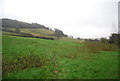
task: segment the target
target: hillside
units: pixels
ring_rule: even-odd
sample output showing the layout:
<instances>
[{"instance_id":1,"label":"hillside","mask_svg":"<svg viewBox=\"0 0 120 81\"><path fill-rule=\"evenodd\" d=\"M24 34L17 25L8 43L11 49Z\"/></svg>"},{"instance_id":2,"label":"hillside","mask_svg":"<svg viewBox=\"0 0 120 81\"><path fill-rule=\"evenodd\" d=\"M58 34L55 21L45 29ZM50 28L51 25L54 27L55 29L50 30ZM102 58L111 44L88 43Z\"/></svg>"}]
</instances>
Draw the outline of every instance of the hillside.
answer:
<instances>
[{"instance_id":1,"label":"hillside","mask_svg":"<svg viewBox=\"0 0 120 81\"><path fill-rule=\"evenodd\" d=\"M13 32L19 34L24 33L22 34L26 33L24 34L29 34L33 36L43 37L47 37L54 38L59 36L60 37L64 37L68 36L64 34L61 30L57 29L53 30L50 28L46 27L43 25L35 23L28 23L16 20L9 19L3 18L2 21L2 28L0 28L1 29L6 32Z\"/></svg>"},{"instance_id":2,"label":"hillside","mask_svg":"<svg viewBox=\"0 0 120 81\"><path fill-rule=\"evenodd\" d=\"M9 19L5 18L3 18L2 21L2 27L5 28L40 28L49 29L43 25L35 23L30 23L32 24L24 22L16 20Z\"/></svg>"}]
</instances>

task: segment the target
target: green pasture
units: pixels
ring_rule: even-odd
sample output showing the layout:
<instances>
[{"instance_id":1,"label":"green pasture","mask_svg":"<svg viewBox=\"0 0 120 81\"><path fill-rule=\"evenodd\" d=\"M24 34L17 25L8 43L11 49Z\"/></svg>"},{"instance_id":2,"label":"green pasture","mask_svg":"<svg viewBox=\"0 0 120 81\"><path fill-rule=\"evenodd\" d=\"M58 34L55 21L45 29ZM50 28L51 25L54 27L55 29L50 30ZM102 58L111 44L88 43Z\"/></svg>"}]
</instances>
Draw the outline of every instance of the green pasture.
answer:
<instances>
[{"instance_id":1,"label":"green pasture","mask_svg":"<svg viewBox=\"0 0 120 81\"><path fill-rule=\"evenodd\" d=\"M2 38L2 46L3 74L3 79L117 79L118 77L118 57L117 46L111 44L93 43L80 42L76 41L62 40L48 40L36 38L20 37L15 36L11 36L3 35Z\"/></svg>"}]
</instances>

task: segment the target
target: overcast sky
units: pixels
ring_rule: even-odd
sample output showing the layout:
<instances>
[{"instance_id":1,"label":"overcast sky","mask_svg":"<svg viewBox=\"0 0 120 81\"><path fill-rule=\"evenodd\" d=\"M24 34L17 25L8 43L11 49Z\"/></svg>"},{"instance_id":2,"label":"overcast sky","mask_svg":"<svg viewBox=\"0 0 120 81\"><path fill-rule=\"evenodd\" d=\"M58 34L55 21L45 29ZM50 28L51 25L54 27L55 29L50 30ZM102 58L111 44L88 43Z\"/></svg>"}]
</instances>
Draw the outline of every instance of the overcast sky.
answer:
<instances>
[{"instance_id":1,"label":"overcast sky","mask_svg":"<svg viewBox=\"0 0 120 81\"><path fill-rule=\"evenodd\" d=\"M120 0L0 0L0 18L7 18L14 19L31 23L36 23L42 24L48 27L53 28L57 28L63 31L65 34L72 35L76 38L76 37L85 38L95 38L106 37L110 36L111 33L119 31L118 30L118 1Z\"/></svg>"}]
</instances>

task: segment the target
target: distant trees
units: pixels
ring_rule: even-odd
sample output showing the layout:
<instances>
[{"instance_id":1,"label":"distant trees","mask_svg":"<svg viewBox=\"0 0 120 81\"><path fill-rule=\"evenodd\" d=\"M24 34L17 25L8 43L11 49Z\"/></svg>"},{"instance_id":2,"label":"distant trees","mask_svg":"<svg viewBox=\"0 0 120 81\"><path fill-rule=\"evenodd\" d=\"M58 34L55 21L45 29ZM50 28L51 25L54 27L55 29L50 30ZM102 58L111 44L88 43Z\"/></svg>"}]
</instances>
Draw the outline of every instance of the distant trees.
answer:
<instances>
[{"instance_id":1,"label":"distant trees","mask_svg":"<svg viewBox=\"0 0 120 81\"><path fill-rule=\"evenodd\" d=\"M119 45L117 46L120 47L120 34L118 33L114 33L110 35L112 36L109 37L109 39L102 37L100 40L96 39L83 39L87 42L99 42L106 43Z\"/></svg>"},{"instance_id":2,"label":"distant trees","mask_svg":"<svg viewBox=\"0 0 120 81\"><path fill-rule=\"evenodd\" d=\"M66 35L60 30L56 28L53 30L55 30L54 34L58 40L61 36L62 37Z\"/></svg>"},{"instance_id":3,"label":"distant trees","mask_svg":"<svg viewBox=\"0 0 120 81\"><path fill-rule=\"evenodd\" d=\"M119 46L120 48L120 34L115 33L111 34L112 35L108 38L110 39L102 38L101 37L101 42L106 43L115 44Z\"/></svg>"},{"instance_id":4,"label":"distant trees","mask_svg":"<svg viewBox=\"0 0 120 81\"><path fill-rule=\"evenodd\" d=\"M109 40L107 38L103 38L103 37L99 40L103 43L109 43Z\"/></svg>"},{"instance_id":5,"label":"distant trees","mask_svg":"<svg viewBox=\"0 0 120 81\"><path fill-rule=\"evenodd\" d=\"M80 40L79 36L77 39Z\"/></svg>"},{"instance_id":6,"label":"distant trees","mask_svg":"<svg viewBox=\"0 0 120 81\"><path fill-rule=\"evenodd\" d=\"M119 34L114 33L110 36L109 41L111 44L115 44L120 45L119 43L120 41L120 34Z\"/></svg>"},{"instance_id":7,"label":"distant trees","mask_svg":"<svg viewBox=\"0 0 120 81\"><path fill-rule=\"evenodd\" d=\"M35 28L39 28L50 29L48 28L43 25L37 24L38 23L34 23L30 24L31 29L32 27Z\"/></svg>"},{"instance_id":8,"label":"distant trees","mask_svg":"<svg viewBox=\"0 0 120 81\"><path fill-rule=\"evenodd\" d=\"M5 28L3 27L12 28L39 28L50 29L48 28L43 25L35 23L30 24L30 23L23 22L15 20L3 18L2 21L2 27Z\"/></svg>"},{"instance_id":9,"label":"distant trees","mask_svg":"<svg viewBox=\"0 0 120 81\"><path fill-rule=\"evenodd\" d=\"M99 42L99 40L97 39L83 39L87 42Z\"/></svg>"}]
</instances>

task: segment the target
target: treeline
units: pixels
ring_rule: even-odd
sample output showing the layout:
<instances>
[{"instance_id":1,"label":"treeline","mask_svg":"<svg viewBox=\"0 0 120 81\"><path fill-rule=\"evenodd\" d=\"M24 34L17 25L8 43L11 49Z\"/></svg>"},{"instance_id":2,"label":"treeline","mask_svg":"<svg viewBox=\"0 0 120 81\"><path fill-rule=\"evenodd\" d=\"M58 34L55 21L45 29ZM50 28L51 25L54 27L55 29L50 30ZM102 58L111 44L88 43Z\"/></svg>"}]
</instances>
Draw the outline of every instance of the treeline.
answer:
<instances>
[{"instance_id":1,"label":"treeline","mask_svg":"<svg viewBox=\"0 0 120 81\"><path fill-rule=\"evenodd\" d=\"M54 37L55 35L58 40L60 37L68 37L68 35L66 35L60 30L56 28L53 30L55 31L53 35Z\"/></svg>"},{"instance_id":2,"label":"treeline","mask_svg":"<svg viewBox=\"0 0 120 81\"><path fill-rule=\"evenodd\" d=\"M120 48L120 34L117 34L115 33L111 35L109 39L109 43L113 43L119 46Z\"/></svg>"},{"instance_id":3,"label":"treeline","mask_svg":"<svg viewBox=\"0 0 120 81\"><path fill-rule=\"evenodd\" d=\"M111 34L112 35L108 38L110 39L102 38L100 40L101 42L106 43L115 44L119 46L120 46L120 34L115 33Z\"/></svg>"},{"instance_id":4,"label":"treeline","mask_svg":"<svg viewBox=\"0 0 120 81\"><path fill-rule=\"evenodd\" d=\"M43 25L36 23L30 23L32 24L24 22L16 20L9 19L5 18L3 18L2 21L2 27L5 28L41 28L48 29L50 28L46 27Z\"/></svg>"},{"instance_id":5,"label":"treeline","mask_svg":"<svg viewBox=\"0 0 120 81\"><path fill-rule=\"evenodd\" d=\"M115 44L119 46L120 48L120 34L116 33L112 33L114 34L110 34L112 35L108 38L110 39L104 38L99 39L101 40L95 39L83 39L87 42L100 42L104 43ZM76 38L79 39L81 38Z\"/></svg>"}]
</instances>

